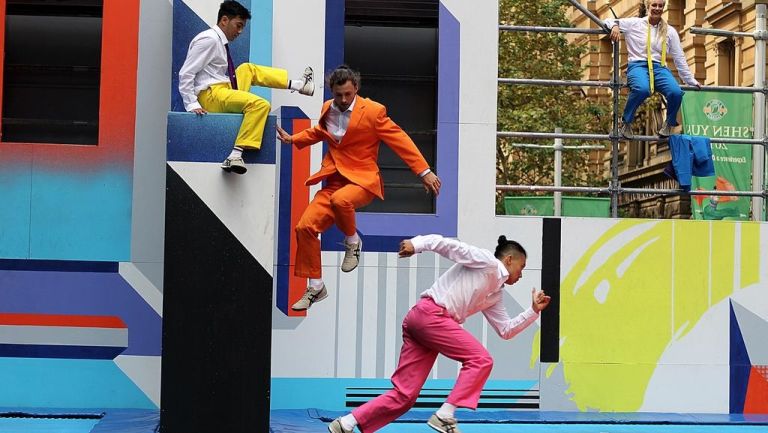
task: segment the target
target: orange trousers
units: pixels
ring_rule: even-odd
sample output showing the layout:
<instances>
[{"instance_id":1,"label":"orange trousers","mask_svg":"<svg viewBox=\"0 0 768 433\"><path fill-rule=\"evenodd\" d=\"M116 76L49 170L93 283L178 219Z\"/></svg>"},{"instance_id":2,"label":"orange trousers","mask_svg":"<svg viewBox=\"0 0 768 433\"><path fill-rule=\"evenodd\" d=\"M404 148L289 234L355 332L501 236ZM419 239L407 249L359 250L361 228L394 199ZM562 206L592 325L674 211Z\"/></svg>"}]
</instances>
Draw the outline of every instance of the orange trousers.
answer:
<instances>
[{"instance_id":1,"label":"orange trousers","mask_svg":"<svg viewBox=\"0 0 768 433\"><path fill-rule=\"evenodd\" d=\"M374 194L351 182L336 172L326 179L326 184L315 196L302 215L295 229L297 241L297 248L294 274L299 277L308 278L321 278L322 274L321 255L321 246L318 235L327 230L334 222L346 236L351 236L356 232L355 209L365 206L373 200Z\"/></svg>"}]
</instances>

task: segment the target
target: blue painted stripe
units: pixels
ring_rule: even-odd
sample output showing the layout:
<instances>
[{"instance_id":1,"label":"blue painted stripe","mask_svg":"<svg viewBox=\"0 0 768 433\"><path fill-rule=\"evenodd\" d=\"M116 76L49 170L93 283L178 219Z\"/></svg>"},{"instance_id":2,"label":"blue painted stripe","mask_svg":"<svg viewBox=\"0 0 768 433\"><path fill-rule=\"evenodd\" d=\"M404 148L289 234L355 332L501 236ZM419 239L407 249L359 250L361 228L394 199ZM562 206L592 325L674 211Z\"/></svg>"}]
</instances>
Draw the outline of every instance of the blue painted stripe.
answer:
<instances>
[{"instance_id":1,"label":"blue painted stripe","mask_svg":"<svg viewBox=\"0 0 768 433\"><path fill-rule=\"evenodd\" d=\"M281 146L279 180L279 190L277 243L276 292L276 305L283 313L288 314L288 305L290 270L290 247L293 236L293 228L291 224L292 198L293 146ZM280 115L281 119L281 125L289 134L293 134L293 119L308 119L305 113L297 107L281 107Z\"/></svg>"},{"instance_id":2,"label":"blue painted stripe","mask_svg":"<svg viewBox=\"0 0 768 433\"><path fill-rule=\"evenodd\" d=\"M70 272L94 272L117 273L119 269L119 263L115 262L81 261L47 260L24 260L0 259L0 270L27 271L47 271Z\"/></svg>"},{"instance_id":3,"label":"blue painted stripe","mask_svg":"<svg viewBox=\"0 0 768 433\"><path fill-rule=\"evenodd\" d=\"M121 354L126 348L122 347L73 346L65 345L48 345L0 344L0 357L39 358L89 359L106 359L111 360Z\"/></svg>"},{"instance_id":4,"label":"blue painted stripe","mask_svg":"<svg viewBox=\"0 0 768 433\"><path fill-rule=\"evenodd\" d=\"M273 22L273 0L252 0L250 9L252 17L247 27L250 28L250 52L249 61L259 65L272 66ZM256 86L258 87L252 87L251 92L271 102L272 89Z\"/></svg>"}]
</instances>

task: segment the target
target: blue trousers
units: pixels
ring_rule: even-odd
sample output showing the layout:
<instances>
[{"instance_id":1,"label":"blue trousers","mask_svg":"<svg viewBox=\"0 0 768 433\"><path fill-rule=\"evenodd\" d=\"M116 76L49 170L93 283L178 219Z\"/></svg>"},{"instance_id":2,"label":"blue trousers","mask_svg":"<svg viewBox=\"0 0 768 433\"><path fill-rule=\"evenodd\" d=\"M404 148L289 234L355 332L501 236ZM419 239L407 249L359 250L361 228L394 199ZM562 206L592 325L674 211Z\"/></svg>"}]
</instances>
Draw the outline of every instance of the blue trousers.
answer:
<instances>
[{"instance_id":1,"label":"blue trousers","mask_svg":"<svg viewBox=\"0 0 768 433\"><path fill-rule=\"evenodd\" d=\"M622 118L625 123L631 123L639 106L650 96L650 89L649 72L647 62L643 61L631 61L628 66L627 71L628 83L630 90L627 102L625 106ZM678 125L676 118L682 101L683 91L669 69L663 66L658 62L653 62L654 82L655 91L659 92L666 98L667 104L667 115L666 120L668 125L673 126Z\"/></svg>"}]
</instances>

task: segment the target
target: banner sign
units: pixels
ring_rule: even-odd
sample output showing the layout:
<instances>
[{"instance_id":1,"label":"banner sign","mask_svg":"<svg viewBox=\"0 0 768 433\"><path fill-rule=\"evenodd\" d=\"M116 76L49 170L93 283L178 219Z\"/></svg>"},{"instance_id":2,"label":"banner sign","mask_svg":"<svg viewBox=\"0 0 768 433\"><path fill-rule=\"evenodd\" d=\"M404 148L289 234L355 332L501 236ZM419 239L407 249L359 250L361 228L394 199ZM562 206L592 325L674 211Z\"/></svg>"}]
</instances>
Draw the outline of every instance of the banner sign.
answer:
<instances>
[{"instance_id":1,"label":"banner sign","mask_svg":"<svg viewBox=\"0 0 768 433\"><path fill-rule=\"evenodd\" d=\"M751 94L744 94L704 91L691 91L684 94L682 106L683 130L684 134L720 139L725 138L752 139L753 135L753 98ZM752 146L743 144L711 143L716 176L709 177L693 177L691 190L718 190L751 191L752 157ZM693 219L716 220L749 220L751 197L707 196L691 195Z\"/></svg>"}]
</instances>

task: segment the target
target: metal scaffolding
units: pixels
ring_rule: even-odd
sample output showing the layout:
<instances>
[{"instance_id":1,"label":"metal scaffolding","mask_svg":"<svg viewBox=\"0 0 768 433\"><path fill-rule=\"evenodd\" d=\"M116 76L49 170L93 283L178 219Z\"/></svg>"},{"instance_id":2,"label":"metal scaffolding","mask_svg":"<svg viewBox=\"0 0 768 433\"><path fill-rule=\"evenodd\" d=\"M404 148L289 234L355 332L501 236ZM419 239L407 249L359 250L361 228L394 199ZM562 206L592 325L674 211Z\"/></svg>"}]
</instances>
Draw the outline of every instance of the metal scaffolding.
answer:
<instances>
[{"instance_id":1,"label":"metal scaffolding","mask_svg":"<svg viewBox=\"0 0 768 433\"><path fill-rule=\"evenodd\" d=\"M752 191L686 191L678 189L623 188L619 182L618 160L620 136L618 132L619 116L619 91L626 86L619 78L619 42L613 42L613 73L611 81L587 81L517 78L498 78L498 84L504 85L566 86L585 87L611 88L613 112L611 133L607 134L593 134L498 131L496 137L513 138L558 139L585 140L609 140L611 144L611 176L608 187L581 187L556 185L551 186L509 185L496 185L496 191L556 192L569 192L609 194L611 198L611 216L616 218L618 214L618 198L620 194L693 195L720 196L742 196L752 197L752 220L762 220L765 201L768 197L768 189L765 182L766 150L768 143L766 136L766 103L765 96L768 90L765 84L766 40L768 36L766 29L766 6L768 0L756 0L756 29L754 33L737 32L715 29L691 28L691 33L727 37L751 37L756 40L754 87L722 86L702 86L700 90L706 90L739 93L752 93L754 97L754 133L752 139L712 138L710 142L753 146ZM569 0L573 6L598 25L598 29L559 27L499 25L499 31L592 34L607 34L611 32L604 22L587 9L577 0ZM633 140L644 141L660 141L658 136L634 136ZM540 145L518 144L517 147L539 147ZM685 90L699 90L692 86L680 86ZM579 147L560 144L561 148Z\"/></svg>"}]
</instances>

